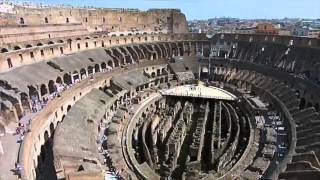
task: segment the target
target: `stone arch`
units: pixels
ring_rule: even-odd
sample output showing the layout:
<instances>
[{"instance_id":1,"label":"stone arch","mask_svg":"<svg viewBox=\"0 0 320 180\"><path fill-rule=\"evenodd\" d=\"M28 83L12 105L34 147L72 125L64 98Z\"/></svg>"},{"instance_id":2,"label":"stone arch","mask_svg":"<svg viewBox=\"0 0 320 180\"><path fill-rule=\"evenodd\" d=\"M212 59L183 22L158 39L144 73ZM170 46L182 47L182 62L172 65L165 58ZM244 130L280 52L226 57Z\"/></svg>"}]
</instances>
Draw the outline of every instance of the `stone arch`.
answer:
<instances>
[{"instance_id":1,"label":"stone arch","mask_svg":"<svg viewBox=\"0 0 320 180\"><path fill-rule=\"evenodd\" d=\"M52 80L50 80L48 84L49 92L49 94L51 94L55 92L56 92L57 89L54 81Z\"/></svg>"},{"instance_id":2,"label":"stone arch","mask_svg":"<svg viewBox=\"0 0 320 180\"><path fill-rule=\"evenodd\" d=\"M68 105L67 108L67 112L69 112L71 108L71 105Z\"/></svg>"},{"instance_id":3,"label":"stone arch","mask_svg":"<svg viewBox=\"0 0 320 180\"><path fill-rule=\"evenodd\" d=\"M56 83L61 84L63 83L62 78L59 76L58 78L57 76Z\"/></svg>"},{"instance_id":4,"label":"stone arch","mask_svg":"<svg viewBox=\"0 0 320 180\"><path fill-rule=\"evenodd\" d=\"M32 101L39 100L39 96L38 92L36 88L32 86L28 86L29 92L29 97Z\"/></svg>"},{"instance_id":5,"label":"stone arch","mask_svg":"<svg viewBox=\"0 0 320 180\"><path fill-rule=\"evenodd\" d=\"M106 63L104 62L101 63L101 68L102 70L106 69Z\"/></svg>"},{"instance_id":6,"label":"stone arch","mask_svg":"<svg viewBox=\"0 0 320 180\"><path fill-rule=\"evenodd\" d=\"M119 67L119 61L116 59L114 59L113 63L114 61L113 65L114 63L114 67Z\"/></svg>"},{"instance_id":7,"label":"stone arch","mask_svg":"<svg viewBox=\"0 0 320 180\"><path fill-rule=\"evenodd\" d=\"M27 48L29 48L34 47L30 44L27 44L26 47Z\"/></svg>"},{"instance_id":8,"label":"stone arch","mask_svg":"<svg viewBox=\"0 0 320 180\"><path fill-rule=\"evenodd\" d=\"M68 85L72 84L72 80L70 74L66 73L63 75L63 82Z\"/></svg>"},{"instance_id":9,"label":"stone arch","mask_svg":"<svg viewBox=\"0 0 320 180\"><path fill-rule=\"evenodd\" d=\"M78 71L74 71L72 75L74 80L75 81L80 79Z\"/></svg>"},{"instance_id":10,"label":"stone arch","mask_svg":"<svg viewBox=\"0 0 320 180\"><path fill-rule=\"evenodd\" d=\"M55 43L53 41L49 41L47 44L51 45Z\"/></svg>"},{"instance_id":11,"label":"stone arch","mask_svg":"<svg viewBox=\"0 0 320 180\"><path fill-rule=\"evenodd\" d=\"M15 45L14 50L20 50L22 48L20 46L16 46Z\"/></svg>"},{"instance_id":12,"label":"stone arch","mask_svg":"<svg viewBox=\"0 0 320 180\"><path fill-rule=\"evenodd\" d=\"M49 130L46 130L43 135L44 137L44 142L41 144L45 144L45 142L47 142L49 140L50 136L49 132L47 131Z\"/></svg>"},{"instance_id":13,"label":"stone arch","mask_svg":"<svg viewBox=\"0 0 320 180\"><path fill-rule=\"evenodd\" d=\"M45 84L42 84L40 87L40 93L41 97L42 97L48 93L48 92L47 88Z\"/></svg>"},{"instance_id":14,"label":"stone arch","mask_svg":"<svg viewBox=\"0 0 320 180\"><path fill-rule=\"evenodd\" d=\"M1 49L1 53L5 53L9 51L7 50L9 49L3 48Z\"/></svg>"},{"instance_id":15,"label":"stone arch","mask_svg":"<svg viewBox=\"0 0 320 180\"><path fill-rule=\"evenodd\" d=\"M93 74L93 70L94 70L93 66L88 66L87 70L88 74L88 75L92 75Z\"/></svg>"},{"instance_id":16,"label":"stone arch","mask_svg":"<svg viewBox=\"0 0 320 180\"><path fill-rule=\"evenodd\" d=\"M300 101L299 108L300 110L305 108L306 102L307 101L303 98L301 98Z\"/></svg>"},{"instance_id":17,"label":"stone arch","mask_svg":"<svg viewBox=\"0 0 320 180\"><path fill-rule=\"evenodd\" d=\"M44 20L46 24L49 23L48 20L47 16L46 18L45 16Z\"/></svg>"},{"instance_id":18,"label":"stone arch","mask_svg":"<svg viewBox=\"0 0 320 180\"><path fill-rule=\"evenodd\" d=\"M162 68L161 73L162 71L162 75L164 75L166 72L165 68Z\"/></svg>"},{"instance_id":19,"label":"stone arch","mask_svg":"<svg viewBox=\"0 0 320 180\"><path fill-rule=\"evenodd\" d=\"M61 122L64 120L65 116L64 114L61 119ZM60 123L59 121L58 123Z\"/></svg>"},{"instance_id":20,"label":"stone arch","mask_svg":"<svg viewBox=\"0 0 320 180\"><path fill-rule=\"evenodd\" d=\"M28 95L27 94L22 92L20 95L21 103L23 107L24 110L31 110L30 103L29 102Z\"/></svg>"},{"instance_id":21,"label":"stone arch","mask_svg":"<svg viewBox=\"0 0 320 180\"><path fill-rule=\"evenodd\" d=\"M59 41L58 39L58 43L64 43L64 41L60 39Z\"/></svg>"},{"instance_id":22,"label":"stone arch","mask_svg":"<svg viewBox=\"0 0 320 180\"><path fill-rule=\"evenodd\" d=\"M100 72L100 68L99 64L96 64L94 65L95 73Z\"/></svg>"},{"instance_id":23,"label":"stone arch","mask_svg":"<svg viewBox=\"0 0 320 180\"><path fill-rule=\"evenodd\" d=\"M154 72L152 72L151 75L152 78L156 77L156 73Z\"/></svg>"},{"instance_id":24,"label":"stone arch","mask_svg":"<svg viewBox=\"0 0 320 180\"><path fill-rule=\"evenodd\" d=\"M83 67L80 71L80 78L83 79L87 77L86 71Z\"/></svg>"},{"instance_id":25,"label":"stone arch","mask_svg":"<svg viewBox=\"0 0 320 180\"><path fill-rule=\"evenodd\" d=\"M53 122L51 122L49 127L51 136L52 136L52 135L54 132L55 128Z\"/></svg>"},{"instance_id":26,"label":"stone arch","mask_svg":"<svg viewBox=\"0 0 320 180\"><path fill-rule=\"evenodd\" d=\"M108 66L113 67L114 66L112 60L110 60L107 62Z\"/></svg>"},{"instance_id":27,"label":"stone arch","mask_svg":"<svg viewBox=\"0 0 320 180\"><path fill-rule=\"evenodd\" d=\"M308 102L306 108L314 107L313 106L311 102Z\"/></svg>"},{"instance_id":28,"label":"stone arch","mask_svg":"<svg viewBox=\"0 0 320 180\"><path fill-rule=\"evenodd\" d=\"M18 22L22 25L25 24L24 18L22 17L20 17L20 21Z\"/></svg>"},{"instance_id":29,"label":"stone arch","mask_svg":"<svg viewBox=\"0 0 320 180\"><path fill-rule=\"evenodd\" d=\"M320 108L319 103L316 103L315 106L314 106L316 111L319 112L320 112Z\"/></svg>"},{"instance_id":30,"label":"stone arch","mask_svg":"<svg viewBox=\"0 0 320 180\"><path fill-rule=\"evenodd\" d=\"M42 46L44 45L40 42L35 45L37 46Z\"/></svg>"}]
</instances>

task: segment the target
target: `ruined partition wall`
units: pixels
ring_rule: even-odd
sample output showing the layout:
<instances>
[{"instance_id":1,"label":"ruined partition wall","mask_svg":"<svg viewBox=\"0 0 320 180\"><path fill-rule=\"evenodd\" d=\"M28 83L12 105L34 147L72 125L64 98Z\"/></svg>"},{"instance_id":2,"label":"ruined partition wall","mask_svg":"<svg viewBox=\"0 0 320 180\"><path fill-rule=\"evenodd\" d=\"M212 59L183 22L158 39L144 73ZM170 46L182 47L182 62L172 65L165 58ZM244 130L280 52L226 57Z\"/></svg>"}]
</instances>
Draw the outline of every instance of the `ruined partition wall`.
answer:
<instances>
[{"instance_id":1,"label":"ruined partition wall","mask_svg":"<svg viewBox=\"0 0 320 180\"><path fill-rule=\"evenodd\" d=\"M176 9L151 9L147 11L141 11L137 9L108 9L102 8L98 9L94 8L89 9L71 8L57 8L53 7L39 8L27 8L19 6L13 7L14 14L5 14L0 22L0 27L17 26L30 26L53 25L63 25L70 24L68 25L82 24L92 31L127 31L136 30L155 31L167 30L172 33L183 33L187 32L187 24L185 15Z\"/></svg>"}]
</instances>

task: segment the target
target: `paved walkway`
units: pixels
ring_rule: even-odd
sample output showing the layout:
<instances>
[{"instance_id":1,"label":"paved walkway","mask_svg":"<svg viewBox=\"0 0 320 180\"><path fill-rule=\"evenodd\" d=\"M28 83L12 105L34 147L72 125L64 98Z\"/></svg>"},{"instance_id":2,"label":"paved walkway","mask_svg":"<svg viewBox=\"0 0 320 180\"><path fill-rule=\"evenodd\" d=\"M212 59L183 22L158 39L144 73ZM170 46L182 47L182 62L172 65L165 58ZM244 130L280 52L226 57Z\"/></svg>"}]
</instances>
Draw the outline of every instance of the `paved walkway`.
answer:
<instances>
[{"instance_id":1,"label":"paved walkway","mask_svg":"<svg viewBox=\"0 0 320 180\"><path fill-rule=\"evenodd\" d=\"M6 132L5 136L1 137L2 147L3 145L4 154L0 154L0 180L14 180L18 178L12 170L15 168L15 163L18 157L19 147L20 147L20 143L18 143L19 135L16 134L16 129L19 123L15 123L11 122L6 128ZM36 115L36 113L32 113L25 116L19 121L24 124L28 124L29 119L33 119Z\"/></svg>"}]
</instances>

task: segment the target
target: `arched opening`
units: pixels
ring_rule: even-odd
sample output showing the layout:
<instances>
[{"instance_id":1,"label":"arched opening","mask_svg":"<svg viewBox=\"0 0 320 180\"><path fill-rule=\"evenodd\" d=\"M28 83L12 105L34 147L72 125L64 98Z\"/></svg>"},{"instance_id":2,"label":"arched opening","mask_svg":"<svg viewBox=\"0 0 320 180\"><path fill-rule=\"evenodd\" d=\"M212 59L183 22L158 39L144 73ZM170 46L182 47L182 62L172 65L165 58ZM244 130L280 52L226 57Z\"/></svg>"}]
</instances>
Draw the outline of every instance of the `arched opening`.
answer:
<instances>
[{"instance_id":1,"label":"arched opening","mask_svg":"<svg viewBox=\"0 0 320 180\"><path fill-rule=\"evenodd\" d=\"M48 22L48 18L46 17L44 18L46 25Z\"/></svg>"},{"instance_id":2,"label":"arched opening","mask_svg":"<svg viewBox=\"0 0 320 180\"><path fill-rule=\"evenodd\" d=\"M49 94L51 94L55 92L56 92L57 89L55 84L53 80L50 80L48 84L49 90Z\"/></svg>"},{"instance_id":3,"label":"arched opening","mask_svg":"<svg viewBox=\"0 0 320 180\"><path fill-rule=\"evenodd\" d=\"M31 86L28 86L29 92L29 96L32 101L38 101L39 100L38 93L38 92L35 87Z\"/></svg>"},{"instance_id":4,"label":"arched opening","mask_svg":"<svg viewBox=\"0 0 320 180\"><path fill-rule=\"evenodd\" d=\"M14 49L15 50L19 50L22 49L18 46L15 46Z\"/></svg>"},{"instance_id":5,"label":"arched opening","mask_svg":"<svg viewBox=\"0 0 320 180\"><path fill-rule=\"evenodd\" d=\"M9 51L5 48L2 48L1 51L1 53L5 53Z\"/></svg>"},{"instance_id":6,"label":"arched opening","mask_svg":"<svg viewBox=\"0 0 320 180\"><path fill-rule=\"evenodd\" d=\"M31 110L30 104L29 102L28 95L26 93L22 93L20 94L21 98L21 102L22 106L25 111L30 112Z\"/></svg>"},{"instance_id":7,"label":"arched opening","mask_svg":"<svg viewBox=\"0 0 320 180\"><path fill-rule=\"evenodd\" d=\"M94 69L95 69L95 73L100 72L100 68L99 64L95 64Z\"/></svg>"},{"instance_id":8,"label":"arched opening","mask_svg":"<svg viewBox=\"0 0 320 180\"><path fill-rule=\"evenodd\" d=\"M157 69L157 76L160 76L161 74L161 70L159 69Z\"/></svg>"},{"instance_id":9,"label":"arched opening","mask_svg":"<svg viewBox=\"0 0 320 180\"><path fill-rule=\"evenodd\" d=\"M119 61L116 59L114 59L114 67L119 67Z\"/></svg>"},{"instance_id":10,"label":"arched opening","mask_svg":"<svg viewBox=\"0 0 320 180\"><path fill-rule=\"evenodd\" d=\"M308 102L306 108L309 108L313 106L312 103Z\"/></svg>"},{"instance_id":11,"label":"arched opening","mask_svg":"<svg viewBox=\"0 0 320 180\"><path fill-rule=\"evenodd\" d=\"M42 97L48 93L48 92L47 88L45 84L42 84L40 88L40 93L41 97Z\"/></svg>"},{"instance_id":12,"label":"arched opening","mask_svg":"<svg viewBox=\"0 0 320 180\"><path fill-rule=\"evenodd\" d=\"M69 46L69 50L72 50L72 40L70 39L68 39L67 42Z\"/></svg>"},{"instance_id":13,"label":"arched opening","mask_svg":"<svg viewBox=\"0 0 320 180\"><path fill-rule=\"evenodd\" d=\"M306 102L304 98L301 98L300 101L299 108L300 110L305 108L305 106Z\"/></svg>"},{"instance_id":14,"label":"arched opening","mask_svg":"<svg viewBox=\"0 0 320 180\"><path fill-rule=\"evenodd\" d=\"M42 46L44 45L40 42L35 45L37 46Z\"/></svg>"},{"instance_id":15,"label":"arched opening","mask_svg":"<svg viewBox=\"0 0 320 180\"><path fill-rule=\"evenodd\" d=\"M319 103L316 103L315 106L314 106L316 111L319 112L320 112L320 110Z\"/></svg>"},{"instance_id":16,"label":"arched opening","mask_svg":"<svg viewBox=\"0 0 320 180\"><path fill-rule=\"evenodd\" d=\"M27 43L26 48L31 48L33 46L29 44L28 45Z\"/></svg>"},{"instance_id":17,"label":"arched opening","mask_svg":"<svg viewBox=\"0 0 320 180\"><path fill-rule=\"evenodd\" d=\"M71 108L71 105L68 105L67 107L67 111L68 113Z\"/></svg>"},{"instance_id":18,"label":"arched opening","mask_svg":"<svg viewBox=\"0 0 320 180\"><path fill-rule=\"evenodd\" d=\"M54 124L52 122L49 127L50 127L50 131L51 137L53 135L54 131Z\"/></svg>"},{"instance_id":19,"label":"arched opening","mask_svg":"<svg viewBox=\"0 0 320 180\"><path fill-rule=\"evenodd\" d=\"M166 72L165 68L162 68L162 75L165 75L166 73Z\"/></svg>"},{"instance_id":20,"label":"arched opening","mask_svg":"<svg viewBox=\"0 0 320 180\"><path fill-rule=\"evenodd\" d=\"M94 67L90 66L88 68L88 75L92 75L93 73L93 68Z\"/></svg>"},{"instance_id":21,"label":"arched opening","mask_svg":"<svg viewBox=\"0 0 320 180\"><path fill-rule=\"evenodd\" d=\"M25 24L24 18L21 17L20 19L20 23L21 25Z\"/></svg>"},{"instance_id":22,"label":"arched opening","mask_svg":"<svg viewBox=\"0 0 320 180\"><path fill-rule=\"evenodd\" d=\"M52 45L50 44L54 44L54 42L53 41L50 41L46 44Z\"/></svg>"},{"instance_id":23,"label":"arched opening","mask_svg":"<svg viewBox=\"0 0 320 180\"><path fill-rule=\"evenodd\" d=\"M104 70L106 69L106 63L104 62L102 63L101 64L101 69Z\"/></svg>"},{"instance_id":24,"label":"arched opening","mask_svg":"<svg viewBox=\"0 0 320 180\"><path fill-rule=\"evenodd\" d=\"M72 77L73 75L74 82L78 82L80 79L80 77L78 71L74 71Z\"/></svg>"},{"instance_id":25,"label":"arched opening","mask_svg":"<svg viewBox=\"0 0 320 180\"><path fill-rule=\"evenodd\" d=\"M154 72L152 72L151 75L152 78L156 77L156 73Z\"/></svg>"},{"instance_id":26,"label":"arched opening","mask_svg":"<svg viewBox=\"0 0 320 180\"><path fill-rule=\"evenodd\" d=\"M56 82L56 83L61 84L63 83L61 77L57 77Z\"/></svg>"},{"instance_id":27,"label":"arched opening","mask_svg":"<svg viewBox=\"0 0 320 180\"><path fill-rule=\"evenodd\" d=\"M108 66L112 68L113 66L113 64L111 60L108 61Z\"/></svg>"},{"instance_id":28,"label":"arched opening","mask_svg":"<svg viewBox=\"0 0 320 180\"><path fill-rule=\"evenodd\" d=\"M80 73L81 79L85 79L87 76L86 75L86 71L83 67L80 71Z\"/></svg>"},{"instance_id":29,"label":"arched opening","mask_svg":"<svg viewBox=\"0 0 320 180\"><path fill-rule=\"evenodd\" d=\"M68 85L72 84L72 80L70 75L67 73L63 75L63 79L64 83Z\"/></svg>"}]
</instances>

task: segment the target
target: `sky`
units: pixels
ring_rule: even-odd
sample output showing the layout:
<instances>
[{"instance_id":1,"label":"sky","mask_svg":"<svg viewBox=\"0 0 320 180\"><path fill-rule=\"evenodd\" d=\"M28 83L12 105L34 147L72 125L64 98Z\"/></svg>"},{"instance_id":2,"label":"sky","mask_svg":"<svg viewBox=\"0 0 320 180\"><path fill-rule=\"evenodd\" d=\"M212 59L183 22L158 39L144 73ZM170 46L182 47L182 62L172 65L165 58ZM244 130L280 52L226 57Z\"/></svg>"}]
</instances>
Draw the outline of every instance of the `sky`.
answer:
<instances>
[{"instance_id":1,"label":"sky","mask_svg":"<svg viewBox=\"0 0 320 180\"><path fill-rule=\"evenodd\" d=\"M142 10L146 10L150 8L179 8L186 16L188 20L201 19L205 19L217 17L232 17L246 19L255 19L260 18L267 19L288 17L289 18L320 18L320 0L26 0L24 1L51 5L66 4L81 6L90 6L112 8L137 8Z\"/></svg>"}]
</instances>

